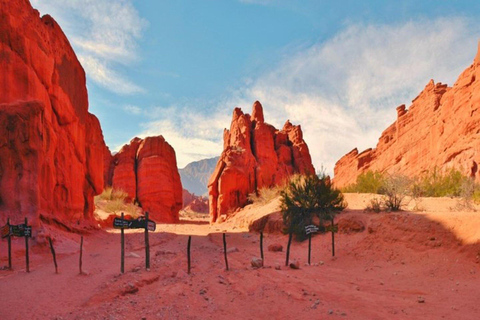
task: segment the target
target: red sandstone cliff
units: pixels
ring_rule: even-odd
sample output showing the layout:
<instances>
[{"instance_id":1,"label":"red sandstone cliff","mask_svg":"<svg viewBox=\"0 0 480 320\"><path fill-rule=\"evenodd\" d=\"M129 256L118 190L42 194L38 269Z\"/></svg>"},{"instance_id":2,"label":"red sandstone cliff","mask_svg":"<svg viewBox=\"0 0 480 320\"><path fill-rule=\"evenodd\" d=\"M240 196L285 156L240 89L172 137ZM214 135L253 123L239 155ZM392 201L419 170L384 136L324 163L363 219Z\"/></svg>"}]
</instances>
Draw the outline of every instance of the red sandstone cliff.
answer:
<instances>
[{"instance_id":1,"label":"red sandstone cliff","mask_svg":"<svg viewBox=\"0 0 480 320\"><path fill-rule=\"evenodd\" d=\"M162 136L142 138L133 138L130 143L122 147L120 151L113 156L111 165L106 174L109 178L106 184L111 184L114 189L121 189L128 193L129 199L137 201L144 211L148 211L152 220L163 222L178 222L179 218L179 211L182 207L182 187L176 161L176 157L174 149L168 144Z\"/></svg>"},{"instance_id":2,"label":"red sandstone cliff","mask_svg":"<svg viewBox=\"0 0 480 320\"><path fill-rule=\"evenodd\" d=\"M359 154L356 148L344 156L336 163L334 171L334 184L339 187L355 183L357 175L369 170L392 173L400 173L412 177L420 174L435 167L442 169L455 168L480 181L478 166L480 162L480 45L479 51L472 65L463 72L452 87L439 83L435 84L432 79L425 88L412 102L410 107L407 111L404 105L397 107L397 120L383 132L375 149L368 149Z\"/></svg>"},{"instance_id":3,"label":"red sandstone cliff","mask_svg":"<svg viewBox=\"0 0 480 320\"><path fill-rule=\"evenodd\" d=\"M303 135L300 126L294 126L288 120L281 131L264 122L263 107L258 101L254 103L252 115L245 114L238 108L234 109L230 130L224 129L224 149L208 184L210 213L212 222L215 222L220 215L227 215L237 208L246 205L248 195L264 187L270 187L282 183L291 175L295 173L315 173L307 145L303 139Z\"/></svg>"},{"instance_id":4,"label":"red sandstone cliff","mask_svg":"<svg viewBox=\"0 0 480 320\"><path fill-rule=\"evenodd\" d=\"M104 182L104 152L106 148L100 126L96 117L88 112L88 100L84 71L63 32L56 22L48 15L40 17L27 0L0 1L0 218L12 217L17 224L26 214L34 219L49 219L54 216L58 220L69 222L93 219L93 196L102 191Z\"/></svg>"}]
</instances>

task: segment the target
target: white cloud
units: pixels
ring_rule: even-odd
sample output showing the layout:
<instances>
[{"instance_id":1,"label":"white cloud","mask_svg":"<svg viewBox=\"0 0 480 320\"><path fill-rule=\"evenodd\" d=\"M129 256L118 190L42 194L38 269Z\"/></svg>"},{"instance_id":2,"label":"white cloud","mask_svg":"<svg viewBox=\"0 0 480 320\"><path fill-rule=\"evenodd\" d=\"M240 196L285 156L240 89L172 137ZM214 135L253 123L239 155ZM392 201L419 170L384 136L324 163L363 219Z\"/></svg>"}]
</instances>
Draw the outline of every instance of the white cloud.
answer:
<instances>
[{"instance_id":1,"label":"white cloud","mask_svg":"<svg viewBox=\"0 0 480 320\"><path fill-rule=\"evenodd\" d=\"M401 104L409 105L411 100L417 96L431 78L452 85L456 78L473 60L480 31L474 24L462 18L442 18L434 20L413 21L395 25L351 25L327 41L313 45L285 58L273 69L214 103L210 103L209 114L184 107L159 108L155 114L156 120L146 124L142 136L162 134L175 149L180 168L191 161L219 155L222 149L222 129L229 126L233 107L238 106L251 113L251 105L256 100L262 101L266 121L280 129L287 119L301 125L316 168L326 167L328 173L332 174L335 161L357 146L360 151L375 145L382 131L395 120L396 114L395 108Z\"/></svg>"},{"instance_id":2,"label":"white cloud","mask_svg":"<svg viewBox=\"0 0 480 320\"><path fill-rule=\"evenodd\" d=\"M137 106L131 105L127 105L123 107L123 110L129 114L138 115L142 114L143 109Z\"/></svg>"},{"instance_id":3,"label":"white cloud","mask_svg":"<svg viewBox=\"0 0 480 320\"><path fill-rule=\"evenodd\" d=\"M458 75L470 64L474 57L480 29L469 21L459 18L443 18L435 20L412 21L397 25L352 25L324 43L316 44L283 60L274 70L260 77L244 90L241 99L248 101L260 100L264 106L266 120L280 127L286 119L301 125L316 168L323 166L331 173L337 160L356 146L361 150L375 146L382 131L395 120L396 114L395 108L401 104L409 105L412 99L416 97L431 78L452 85Z\"/></svg>"},{"instance_id":4,"label":"white cloud","mask_svg":"<svg viewBox=\"0 0 480 320\"><path fill-rule=\"evenodd\" d=\"M113 92L126 95L144 92L142 88L120 74L118 70L133 63L138 59L137 52L137 42L141 37L147 22L140 17L130 0L118 0L114 1L102 0L32 0L32 5L44 14L51 14L59 23L71 42L86 72L87 77L99 85Z\"/></svg>"}]
</instances>

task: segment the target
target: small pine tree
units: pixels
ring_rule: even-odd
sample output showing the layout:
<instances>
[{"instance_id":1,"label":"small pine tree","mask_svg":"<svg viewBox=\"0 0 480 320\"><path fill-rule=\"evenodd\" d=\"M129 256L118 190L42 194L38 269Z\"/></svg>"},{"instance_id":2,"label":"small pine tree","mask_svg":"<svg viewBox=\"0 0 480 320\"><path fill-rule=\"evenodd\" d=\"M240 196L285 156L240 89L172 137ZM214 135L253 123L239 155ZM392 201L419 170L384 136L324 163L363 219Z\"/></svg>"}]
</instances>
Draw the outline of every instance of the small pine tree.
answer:
<instances>
[{"instance_id":1,"label":"small pine tree","mask_svg":"<svg viewBox=\"0 0 480 320\"><path fill-rule=\"evenodd\" d=\"M290 235L295 234L296 238L301 241L306 239L305 230L305 226L312 224L315 216L319 218L320 226L324 220L329 220L337 213L343 210L346 206L342 193L337 189L333 187L329 177L322 173L320 177L316 175L300 176L296 176L291 179L287 186L281 193L281 208L285 229L284 231Z\"/></svg>"}]
</instances>

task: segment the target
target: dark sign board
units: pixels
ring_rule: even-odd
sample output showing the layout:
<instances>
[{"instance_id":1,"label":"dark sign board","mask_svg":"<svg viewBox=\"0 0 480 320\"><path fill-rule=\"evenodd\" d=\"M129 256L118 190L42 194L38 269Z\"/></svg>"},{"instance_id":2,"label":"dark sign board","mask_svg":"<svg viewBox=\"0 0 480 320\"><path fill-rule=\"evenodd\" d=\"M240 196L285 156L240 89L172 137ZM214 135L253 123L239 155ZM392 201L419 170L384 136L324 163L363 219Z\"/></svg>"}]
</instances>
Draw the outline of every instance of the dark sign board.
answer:
<instances>
[{"instance_id":1,"label":"dark sign board","mask_svg":"<svg viewBox=\"0 0 480 320\"><path fill-rule=\"evenodd\" d=\"M9 236L24 237L31 237L32 235L32 227L24 224L16 225L10 225L6 224L8 225L3 226L1 230L2 238L5 238Z\"/></svg>"},{"instance_id":2,"label":"dark sign board","mask_svg":"<svg viewBox=\"0 0 480 320\"><path fill-rule=\"evenodd\" d=\"M145 218L141 217L137 219L133 220L129 220L123 219L116 217L113 221L113 227L115 228L122 229L145 229L146 223L147 222ZM155 231L156 229L156 224L153 220L148 220L148 222L147 227L149 231Z\"/></svg>"},{"instance_id":3,"label":"dark sign board","mask_svg":"<svg viewBox=\"0 0 480 320\"><path fill-rule=\"evenodd\" d=\"M305 226L305 231L308 236L309 234L318 232L319 228L317 226L313 225L307 225L309 226Z\"/></svg>"}]
</instances>

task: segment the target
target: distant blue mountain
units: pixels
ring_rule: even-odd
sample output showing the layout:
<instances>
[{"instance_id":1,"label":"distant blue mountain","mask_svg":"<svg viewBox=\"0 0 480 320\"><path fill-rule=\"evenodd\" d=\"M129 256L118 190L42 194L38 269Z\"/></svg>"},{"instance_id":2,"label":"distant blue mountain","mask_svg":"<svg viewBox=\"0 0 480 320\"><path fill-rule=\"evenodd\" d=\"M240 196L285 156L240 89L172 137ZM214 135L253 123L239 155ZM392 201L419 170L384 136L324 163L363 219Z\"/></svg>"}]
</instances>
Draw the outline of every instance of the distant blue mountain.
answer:
<instances>
[{"instance_id":1,"label":"distant blue mountain","mask_svg":"<svg viewBox=\"0 0 480 320\"><path fill-rule=\"evenodd\" d=\"M207 187L208 181L213 172L218 161L219 157L214 158L199 160L188 164L185 168L179 170L180 175L183 188L196 195L208 196L208 189Z\"/></svg>"}]
</instances>

